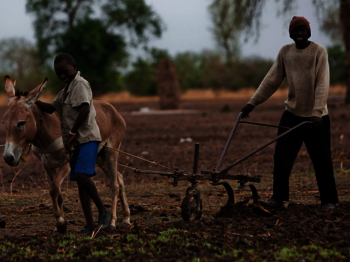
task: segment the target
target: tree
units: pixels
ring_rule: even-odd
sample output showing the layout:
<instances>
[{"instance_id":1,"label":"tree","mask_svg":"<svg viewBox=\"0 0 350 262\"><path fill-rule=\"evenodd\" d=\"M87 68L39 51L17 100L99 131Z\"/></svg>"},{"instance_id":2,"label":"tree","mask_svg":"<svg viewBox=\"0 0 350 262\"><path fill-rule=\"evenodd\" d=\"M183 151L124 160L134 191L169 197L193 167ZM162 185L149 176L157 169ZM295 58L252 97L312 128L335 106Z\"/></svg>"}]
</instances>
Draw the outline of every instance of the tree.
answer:
<instances>
[{"instance_id":1,"label":"tree","mask_svg":"<svg viewBox=\"0 0 350 262\"><path fill-rule=\"evenodd\" d=\"M146 58L138 57L136 61L132 65L132 69L124 77L124 81L127 88L132 94L143 96L155 95L157 94L156 77L156 72L159 61L165 58L170 58L169 54L166 50L162 49L152 48L151 49L145 48L146 54Z\"/></svg>"},{"instance_id":2,"label":"tree","mask_svg":"<svg viewBox=\"0 0 350 262\"><path fill-rule=\"evenodd\" d=\"M14 72L17 74L17 77L23 79L28 72L37 70L40 67L37 67L37 62L35 58L36 53L36 49L33 43L24 38L7 38L9 39L4 39L0 41L0 57L1 63L0 63L2 71L6 71L8 74Z\"/></svg>"},{"instance_id":3,"label":"tree","mask_svg":"<svg viewBox=\"0 0 350 262\"><path fill-rule=\"evenodd\" d=\"M346 59L345 53L345 49L340 45L335 45L327 48L329 65L330 73L330 83L333 84L346 84L345 63L345 57Z\"/></svg>"},{"instance_id":4,"label":"tree","mask_svg":"<svg viewBox=\"0 0 350 262\"><path fill-rule=\"evenodd\" d=\"M34 15L35 18L33 24L39 53L38 54L43 64L52 54L54 47L51 45L58 35L64 33L70 28L74 26L76 22L83 18L87 17L93 13L92 6L95 0L59 0L55 1L43 0L27 0L26 8L27 13Z\"/></svg>"},{"instance_id":5,"label":"tree","mask_svg":"<svg viewBox=\"0 0 350 262\"><path fill-rule=\"evenodd\" d=\"M164 27L160 17L146 4L144 0L106 0L102 7L104 17L104 21L106 22L107 26L119 32L122 30L127 31L132 46L137 46L140 44L145 44L150 40L150 36L161 37Z\"/></svg>"},{"instance_id":6,"label":"tree","mask_svg":"<svg viewBox=\"0 0 350 262\"><path fill-rule=\"evenodd\" d=\"M345 67L347 80L347 90L345 102L346 104L350 104L350 14L350 0L339 0L340 4L340 13L341 23L343 31L343 35L344 39L346 54L346 63Z\"/></svg>"},{"instance_id":7,"label":"tree","mask_svg":"<svg viewBox=\"0 0 350 262\"><path fill-rule=\"evenodd\" d=\"M102 92L109 90L119 85L121 77L117 70L127 65L128 51L127 46L147 45L151 37L160 37L164 28L163 24L160 18L144 0L57 0L53 1L45 0L27 0L26 11L34 16L34 27L39 57L42 64L48 64L48 60L53 58L54 53L67 52L72 54L85 76L89 75L88 80ZM99 12L94 12L99 8Z\"/></svg>"},{"instance_id":8,"label":"tree","mask_svg":"<svg viewBox=\"0 0 350 262\"><path fill-rule=\"evenodd\" d=\"M219 6L224 3L229 12L228 12L231 17L226 19L225 21L229 21L229 24L233 24L236 30L243 31L248 35L253 31L259 36L260 20L262 13L263 8L266 0L244 0L246 1L238 0L213 0L211 7L212 6ZM286 3L282 10L288 10L289 7L292 6L291 2L295 1L282 0ZM226 10L221 10L224 12Z\"/></svg>"},{"instance_id":9,"label":"tree","mask_svg":"<svg viewBox=\"0 0 350 262\"><path fill-rule=\"evenodd\" d=\"M6 75L10 75L17 80L18 84L16 88L20 88L21 91L29 91L40 81L42 81L43 71L40 62L37 58L37 50L34 43L24 38L20 38L12 37L13 38L2 39L0 42L0 70L1 74Z\"/></svg>"},{"instance_id":10,"label":"tree","mask_svg":"<svg viewBox=\"0 0 350 262\"><path fill-rule=\"evenodd\" d=\"M178 53L174 58L174 63L176 67L179 78L179 80L180 86L182 90L186 90L190 88L199 88L203 87L203 85L201 77L201 66L200 55L196 53L190 52L185 52L183 53Z\"/></svg>"},{"instance_id":11,"label":"tree","mask_svg":"<svg viewBox=\"0 0 350 262\"><path fill-rule=\"evenodd\" d=\"M342 32L346 53L346 65L347 91L345 103L350 104L350 14L350 0L313 0L312 2L317 12L321 18L327 17L327 11L335 6L339 6L340 18L340 23L342 28ZM231 8L234 21L236 27L239 28L247 33L255 32L258 38L260 27L260 22L263 8L267 0L231 0L230 3ZM275 0L282 4L282 8L278 10L278 14L285 14L291 12L297 0ZM213 3L214 3L221 0L214 0Z\"/></svg>"},{"instance_id":12,"label":"tree","mask_svg":"<svg viewBox=\"0 0 350 262\"><path fill-rule=\"evenodd\" d=\"M274 61L253 56L254 57L249 57L239 61L235 63L231 66L231 70L235 72L235 74L229 74L233 77L230 80L230 89L235 90L240 89L238 88L244 87L259 86L259 85L271 67ZM282 82L282 87L284 84Z\"/></svg>"},{"instance_id":13,"label":"tree","mask_svg":"<svg viewBox=\"0 0 350 262\"><path fill-rule=\"evenodd\" d=\"M109 91L116 91L122 88L120 73L117 70L129 55L126 52L126 45L122 36L120 36L108 31L105 25L99 20L87 19L84 21L80 21L73 27L67 30L66 33L60 35L55 39L56 52L61 53L65 52L73 55L83 76L88 76L88 80L96 93L103 93Z\"/></svg>"},{"instance_id":14,"label":"tree","mask_svg":"<svg viewBox=\"0 0 350 262\"><path fill-rule=\"evenodd\" d=\"M232 0L215 0L209 7L209 11L211 19L213 24L213 28L211 28L214 38L220 51L223 51L227 63L232 62L235 58L237 59L239 52L239 46L238 42L239 30L240 29L237 25L235 18L234 11L235 13L234 6L229 2Z\"/></svg>"},{"instance_id":15,"label":"tree","mask_svg":"<svg viewBox=\"0 0 350 262\"><path fill-rule=\"evenodd\" d=\"M133 64L133 70L127 73L124 78L125 84L127 85L128 89L132 94L144 96L153 95L157 95L157 89L155 79L156 74L156 70L155 66L150 63L150 62L139 57Z\"/></svg>"},{"instance_id":16,"label":"tree","mask_svg":"<svg viewBox=\"0 0 350 262\"><path fill-rule=\"evenodd\" d=\"M134 47L140 44L146 44L149 40L150 36L160 37L163 29L163 25L160 18L144 0L58 0L54 1L42 0L27 0L26 11L35 17L34 24L35 35L38 42L38 48L43 59L50 57L50 51L55 48L54 42L57 36L65 32L76 25L79 21L96 18L93 7L101 7L101 15L98 19L102 21L108 29L126 37L126 32L130 32L128 36Z\"/></svg>"},{"instance_id":17,"label":"tree","mask_svg":"<svg viewBox=\"0 0 350 262\"><path fill-rule=\"evenodd\" d=\"M147 55L152 64L157 67L160 60L169 58L170 59L172 58L166 49L152 48L150 49L146 48L145 50L148 52Z\"/></svg>"},{"instance_id":18,"label":"tree","mask_svg":"<svg viewBox=\"0 0 350 262\"><path fill-rule=\"evenodd\" d=\"M322 22L321 29L322 32L331 39L334 44L338 45L342 45L344 44L343 33L343 29L341 24L340 17L339 6L333 6L328 9L324 18Z\"/></svg>"}]
</instances>

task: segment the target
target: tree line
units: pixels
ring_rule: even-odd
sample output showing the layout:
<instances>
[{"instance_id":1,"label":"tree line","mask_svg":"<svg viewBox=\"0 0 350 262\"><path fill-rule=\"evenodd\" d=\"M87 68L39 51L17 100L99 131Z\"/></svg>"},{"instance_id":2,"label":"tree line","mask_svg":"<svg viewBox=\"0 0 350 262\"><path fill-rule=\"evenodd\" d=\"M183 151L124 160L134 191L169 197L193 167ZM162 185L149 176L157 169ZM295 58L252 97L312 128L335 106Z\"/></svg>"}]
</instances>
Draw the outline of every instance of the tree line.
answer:
<instances>
[{"instance_id":1,"label":"tree line","mask_svg":"<svg viewBox=\"0 0 350 262\"><path fill-rule=\"evenodd\" d=\"M165 50L152 48L145 53L148 55L138 57L131 65L130 69L123 73L117 72L113 75L100 74L101 78L97 77L93 86L94 91L99 94L111 92L118 92L126 90L135 95L143 96L156 95L157 90L155 77L159 61L165 58L172 60L176 68L181 89L183 91L190 89L204 89L211 88L215 90L223 89L230 90L236 90L246 87L250 87L257 88L268 71L273 64L273 60L265 59L257 56L238 59L227 63L218 50L204 50L200 52L182 52L172 56ZM27 40L19 38L12 38L0 41L0 58L2 62L0 70L0 74L9 74L17 77L20 88L26 91L30 90L42 80L43 76L48 76L51 81L47 89L56 94L64 85L57 79L51 65L43 68L35 55L36 51L36 47ZM330 71L330 80L332 85L346 85L345 62L345 49L340 45L335 45L328 48ZM90 79L91 75L82 68L82 76L86 75ZM77 61L80 69L79 59ZM287 82L282 85L286 86Z\"/></svg>"},{"instance_id":2,"label":"tree line","mask_svg":"<svg viewBox=\"0 0 350 262\"><path fill-rule=\"evenodd\" d=\"M77 61L78 68L88 79L96 93L116 92L126 90L137 95L156 95L155 74L159 60L169 58L175 64L182 90L193 88L205 88L237 90L242 87L258 87L274 61L257 57L239 58L239 40L243 34L259 36L261 14L265 1L251 0L246 1L228 0L213 0L208 9L212 25L211 31L217 44L217 49L178 53L171 57L168 51L149 47L150 40L161 37L165 27L161 18L145 0L59 0L55 1L39 0L27 0L26 11L34 17L35 44L23 38L2 39L0 43L0 73L16 75L23 90L29 90L42 80L43 76L48 76L50 80L49 88L55 93L63 87L51 67L54 55L61 52L71 53ZM346 58L349 51L345 36L340 38L336 31L346 35L346 19L341 16L344 8L349 8L344 3L350 0L333 0L332 8L327 8L328 0L313 2L319 13L323 15L322 30L333 37L335 45L328 48L331 77L331 84L342 84L350 86L348 67L350 60ZM285 14L292 12L295 1L280 0L280 13ZM130 55L132 48L143 48L147 54L131 61Z\"/></svg>"}]
</instances>

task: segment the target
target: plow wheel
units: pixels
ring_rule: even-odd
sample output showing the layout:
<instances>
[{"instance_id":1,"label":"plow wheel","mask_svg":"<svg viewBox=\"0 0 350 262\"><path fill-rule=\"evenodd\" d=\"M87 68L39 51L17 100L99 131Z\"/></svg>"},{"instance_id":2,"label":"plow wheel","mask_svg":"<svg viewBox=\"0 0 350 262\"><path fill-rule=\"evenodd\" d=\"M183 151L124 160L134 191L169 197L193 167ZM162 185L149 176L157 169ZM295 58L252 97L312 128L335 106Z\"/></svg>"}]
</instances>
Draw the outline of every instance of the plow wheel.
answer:
<instances>
[{"instance_id":1,"label":"plow wheel","mask_svg":"<svg viewBox=\"0 0 350 262\"><path fill-rule=\"evenodd\" d=\"M182 202L181 207L181 217L182 217L184 221L190 221L192 216L194 216L193 221L200 220L200 219L202 215L202 202L200 198L200 191L195 187L189 187L186 191L186 195Z\"/></svg>"}]
</instances>

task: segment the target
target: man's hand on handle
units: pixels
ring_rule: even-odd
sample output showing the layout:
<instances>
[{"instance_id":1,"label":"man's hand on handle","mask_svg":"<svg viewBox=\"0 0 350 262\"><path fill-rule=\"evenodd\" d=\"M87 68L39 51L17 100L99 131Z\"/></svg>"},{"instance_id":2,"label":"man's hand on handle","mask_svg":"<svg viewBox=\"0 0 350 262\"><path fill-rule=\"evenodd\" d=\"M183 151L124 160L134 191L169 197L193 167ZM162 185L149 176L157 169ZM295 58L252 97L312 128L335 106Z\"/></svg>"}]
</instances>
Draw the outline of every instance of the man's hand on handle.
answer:
<instances>
[{"instance_id":1,"label":"man's hand on handle","mask_svg":"<svg viewBox=\"0 0 350 262\"><path fill-rule=\"evenodd\" d=\"M247 118L248 118L250 113L254 108L254 106L248 103L248 104L243 107L241 111L242 113L241 119L242 117L242 119Z\"/></svg>"}]
</instances>

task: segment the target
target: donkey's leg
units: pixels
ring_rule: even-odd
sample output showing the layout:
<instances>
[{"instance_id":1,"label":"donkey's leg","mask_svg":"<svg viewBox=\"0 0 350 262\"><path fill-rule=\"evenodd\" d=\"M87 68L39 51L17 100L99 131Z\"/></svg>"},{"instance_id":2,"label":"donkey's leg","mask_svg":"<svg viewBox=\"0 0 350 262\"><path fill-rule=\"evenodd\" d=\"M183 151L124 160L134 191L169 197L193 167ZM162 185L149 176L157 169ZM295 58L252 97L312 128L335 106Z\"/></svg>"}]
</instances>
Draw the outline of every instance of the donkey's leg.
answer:
<instances>
[{"instance_id":1,"label":"donkey's leg","mask_svg":"<svg viewBox=\"0 0 350 262\"><path fill-rule=\"evenodd\" d=\"M58 193L57 200L58 206L61 212L61 217L58 219L57 224L66 225L65 219L64 218L63 203L64 199L63 195L61 191L61 186L65 178L69 173L70 169L68 164L65 165L59 168L58 175L55 180L55 183L59 185L59 189L60 189Z\"/></svg>"},{"instance_id":2,"label":"donkey's leg","mask_svg":"<svg viewBox=\"0 0 350 262\"><path fill-rule=\"evenodd\" d=\"M56 225L57 229L60 233L64 233L67 229L66 222L64 218L63 207L63 196L61 192L61 185L69 169L68 167L57 169L53 169L49 168L44 165L46 171L49 176L51 181L50 190L50 195L52 199L54 214L55 219L56 217Z\"/></svg>"},{"instance_id":3,"label":"donkey's leg","mask_svg":"<svg viewBox=\"0 0 350 262\"><path fill-rule=\"evenodd\" d=\"M50 185L50 189L49 193L51 197L53 205L53 209L54 213L53 214L58 224L59 221L64 222L64 220L60 219L62 216L62 212L59 206L58 201L58 197L60 194L60 185L58 184L56 179L58 175L56 174L58 174L56 169L52 169L45 166L44 166L47 173L50 179L51 184Z\"/></svg>"},{"instance_id":4,"label":"donkey's leg","mask_svg":"<svg viewBox=\"0 0 350 262\"><path fill-rule=\"evenodd\" d=\"M56 219L56 226L59 232L66 232L66 222L63 215L63 197L61 193L61 184L65 177L69 172L69 165L67 164L59 168L50 168L51 164L51 161L55 162L55 159L48 160L48 157L34 151L34 155L43 163L44 168L46 172L49 177L51 183L50 185L50 189L49 193L52 200L53 206L54 216ZM55 158L60 159L60 154L64 154L64 151L61 150Z\"/></svg>"},{"instance_id":5,"label":"donkey's leg","mask_svg":"<svg viewBox=\"0 0 350 262\"><path fill-rule=\"evenodd\" d=\"M111 209L112 215L111 226L115 227L115 226L117 219L116 213L117 203L119 192L119 182L117 176L118 176L118 172L117 170L115 161L112 160L115 159L115 152L114 152L110 150L105 150L105 152L103 152L103 156L99 157L98 156L97 163L108 177L110 178L110 186L112 193L112 198Z\"/></svg>"},{"instance_id":6,"label":"donkey's leg","mask_svg":"<svg viewBox=\"0 0 350 262\"><path fill-rule=\"evenodd\" d=\"M125 187L124 185L123 178L122 174L118 171L117 170L118 175L117 177L119 185L119 195L121 203L123 218L123 222L126 223L130 224L130 212L125 191Z\"/></svg>"},{"instance_id":7,"label":"donkey's leg","mask_svg":"<svg viewBox=\"0 0 350 262\"><path fill-rule=\"evenodd\" d=\"M111 152L113 152L111 161L115 164L113 165L116 169L117 175L116 179L117 179L119 186L119 195L121 202L122 211L123 219L123 223L131 224L130 223L130 211L126 196L124 183L123 179L123 175L117 170L118 166L118 152L114 151ZM120 143L118 147L118 149L120 149L121 143Z\"/></svg>"}]
</instances>

